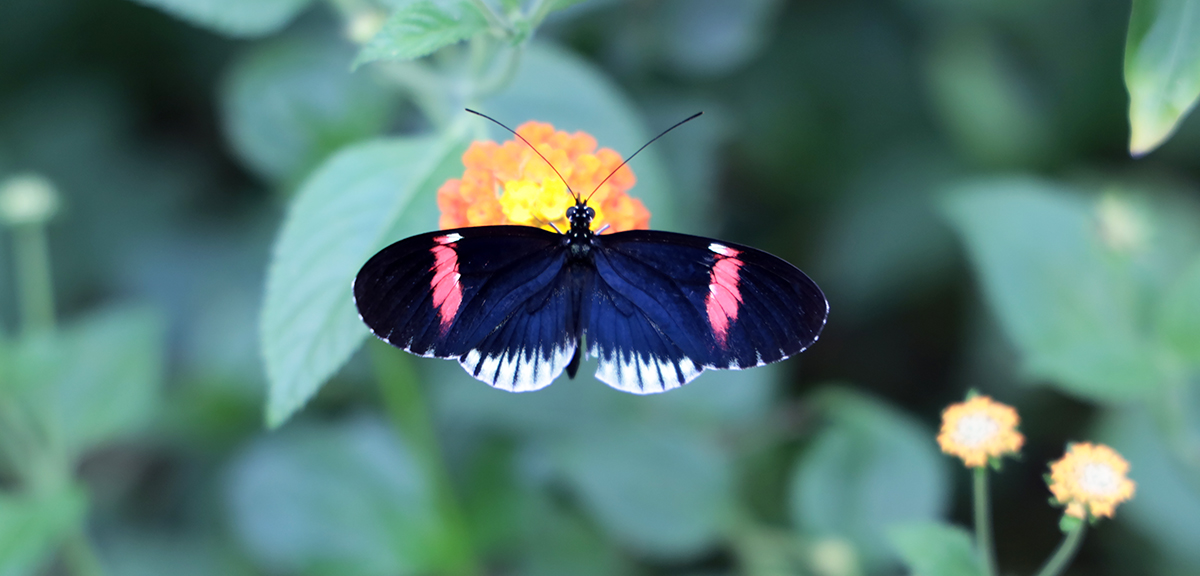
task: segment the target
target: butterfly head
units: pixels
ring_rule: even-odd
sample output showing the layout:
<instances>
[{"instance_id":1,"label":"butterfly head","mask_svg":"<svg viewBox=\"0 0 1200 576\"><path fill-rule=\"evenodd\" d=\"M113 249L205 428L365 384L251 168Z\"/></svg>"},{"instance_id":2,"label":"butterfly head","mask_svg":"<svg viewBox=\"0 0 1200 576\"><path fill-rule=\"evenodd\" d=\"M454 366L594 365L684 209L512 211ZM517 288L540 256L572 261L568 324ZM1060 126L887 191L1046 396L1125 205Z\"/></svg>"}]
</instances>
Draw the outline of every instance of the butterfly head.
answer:
<instances>
[{"instance_id":1,"label":"butterfly head","mask_svg":"<svg viewBox=\"0 0 1200 576\"><path fill-rule=\"evenodd\" d=\"M586 200L577 198L575 205L567 208L565 215L570 223L572 233L590 232L590 225L595 216L594 209L586 205Z\"/></svg>"}]
</instances>

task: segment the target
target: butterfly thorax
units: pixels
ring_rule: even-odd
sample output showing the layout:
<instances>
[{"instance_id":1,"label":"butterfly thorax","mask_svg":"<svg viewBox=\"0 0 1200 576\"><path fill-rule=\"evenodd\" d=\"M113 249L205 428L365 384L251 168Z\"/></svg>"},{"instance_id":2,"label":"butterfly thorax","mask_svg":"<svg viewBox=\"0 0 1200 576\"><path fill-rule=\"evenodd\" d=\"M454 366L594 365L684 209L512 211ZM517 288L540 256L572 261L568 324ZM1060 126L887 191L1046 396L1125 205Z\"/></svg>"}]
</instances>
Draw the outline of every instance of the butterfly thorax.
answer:
<instances>
[{"instance_id":1,"label":"butterfly thorax","mask_svg":"<svg viewBox=\"0 0 1200 576\"><path fill-rule=\"evenodd\" d=\"M594 235L590 228L595 212L582 201L578 201L576 205L568 208L566 212L566 216L570 223L570 230L565 234L567 243L570 249L570 257L577 259L581 259L589 257Z\"/></svg>"}]
</instances>

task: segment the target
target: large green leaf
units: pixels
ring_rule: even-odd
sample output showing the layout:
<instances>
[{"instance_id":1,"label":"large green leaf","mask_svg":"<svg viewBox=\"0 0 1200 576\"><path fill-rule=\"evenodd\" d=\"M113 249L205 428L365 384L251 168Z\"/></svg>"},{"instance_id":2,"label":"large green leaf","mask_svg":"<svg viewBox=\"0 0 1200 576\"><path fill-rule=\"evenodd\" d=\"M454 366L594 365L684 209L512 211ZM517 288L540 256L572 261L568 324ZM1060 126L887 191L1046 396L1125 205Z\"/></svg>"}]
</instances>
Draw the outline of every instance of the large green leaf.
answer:
<instances>
[{"instance_id":1,"label":"large green leaf","mask_svg":"<svg viewBox=\"0 0 1200 576\"><path fill-rule=\"evenodd\" d=\"M1157 327L1161 336L1167 344L1178 355L1194 365L1200 366L1200 259L1198 257L1166 292L1158 310Z\"/></svg>"},{"instance_id":2,"label":"large green leaf","mask_svg":"<svg viewBox=\"0 0 1200 576\"><path fill-rule=\"evenodd\" d=\"M1130 151L1135 157L1152 151L1165 141L1194 106L1200 93L1200 0L1133 0L1125 57L1125 81L1130 96L1129 119L1131 127Z\"/></svg>"},{"instance_id":3,"label":"large green leaf","mask_svg":"<svg viewBox=\"0 0 1200 576\"><path fill-rule=\"evenodd\" d=\"M551 123L558 129L572 132L582 130L594 136L599 146L613 149L627 157L654 136L643 124L634 104L607 75L579 57L544 43L531 43L525 53L515 77L507 89L484 101L480 110L515 128L526 121L534 120ZM677 212L669 181L658 150L652 145L638 155L630 165L639 182L628 194L641 200L652 213L652 228L689 232L678 228ZM509 140L512 136L498 127L489 127L494 140ZM670 134L667 138L688 138L687 125ZM707 121L702 117L692 122ZM586 195L592 191L578 191Z\"/></svg>"},{"instance_id":4,"label":"large green leaf","mask_svg":"<svg viewBox=\"0 0 1200 576\"><path fill-rule=\"evenodd\" d=\"M269 382L266 416L269 426L278 426L299 409L363 342L368 332L356 315L350 291L351 283L359 268L375 250L392 241L436 227L436 218L427 210L412 210L414 200L424 207L433 207L435 191L444 180L461 172L460 157L464 147L454 136L440 138L420 137L383 140L356 145L337 154L314 173L295 196L275 245L267 277L260 336Z\"/></svg>"},{"instance_id":5,"label":"large green leaf","mask_svg":"<svg viewBox=\"0 0 1200 576\"><path fill-rule=\"evenodd\" d=\"M87 506L87 496L79 489L72 488L40 495L0 493L0 576L23 576L40 573L37 569L47 562L59 543L73 530L77 530L84 518Z\"/></svg>"},{"instance_id":6,"label":"large green leaf","mask_svg":"<svg viewBox=\"0 0 1200 576\"><path fill-rule=\"evenodd\" d=\"M294 426L252 442L233 462L228 479L228 497L235 532L252 555L270 573L297 573L348 576L388 576L437 573L444 545L445 527L435 508L433 489L411 452L388 426L375 418L359 417L340 424L315 427Z\"/></svg>"},{"instance_id":7,"label":"large green leaf","mask_svg":"<svg viewBox=\"0 0 1200 576\"><path fill-rule=\"evenodd\" d=\"M27 435L44 443L37 449L65 459L68 464L89 448L114 440L143 426L151 417L158 402L165 358L163 326L159 314L144 308L114 307L67 325L60 331L18 341L13 351L12 379L0 388L0 393L14 400L26 416L12 424L22 427Z\"/></svg>"},{"instance_id":8,"label":"large green leaf","mask_svg":"<svg viewBox=\"0 0 1200 576\"><path fill-rule=\"evenodd\" d=\"M557 457L562 472L577 492L582 502L595 518L614 538L639 551L660 556L682 556L696 553L717 541L732 512L732 484L730 463L713 438L660 424L647 423L595 429L576 430L557 446Z\"/></svg>"},{"instance_id":9,"label":"large green leaf","mask_svg":"<svg viewBox=\"0 0 1200 576\"><path fill-rule=\"evenodd\" d=\"M1068 189L1033 179L1017 178L979 181L954 189L946 201L946 213L962 238L979 277L983 293L1005 332L1021 353L1027 372L1080 396L1109 401L1131 398L1152 391L1161 380L1148 343L1141 330L1135 280L1127 265L1108 250L1100 238L1094 203Z\"/></svg>"},{"instance_id":10,"label":"large green leaf","mask_svg":"<svg viewBox=\"0 0 1200 576\"><path fill-rule=\"evenodd\" d=\"M1185 571L1161 573L1191 573L1200 562L1200 547L1196 547L1196 535L1200 533L1200 470L1195 461L1194 439L1200 436L1200 420L1194 416L1200 413L1200 401L1196 389L1192 388L1169 400L1185 416L1178 419L1179 427L1155 421L1163 416L1140 407L1130 406L1106 412L1091 437L1112 447L1130 463L1128 477L1136 483L1136 492L1133 498L1116 509L1114 520L1131 524L1154 549L1158 555L1191 566ZM1166 432L1170 429L1175 433L1175 438Z\"/></svg>"},{"instance_id":11,"label":"large green leaf","mask_svg":"<svg viewBox=\"0 0 1200 576\"><path fill-rule=\"evenodd\" d=\"M157 8L197 26L203 27L232 37L253 37L266 35L282 29L312 2L311 0L133 0L138 3Z\"/></svg>"},{"instance_id":12,"label":"large green leaf","mask_svg":"<svg viewBox=\"0 0 1200 576\"><path fill-rule=\"evenodd\" d=\"M289 184L297 182L322 159L343 146L382 133L393 108L393 98L368 74L351 74L348 64L354 53L352 47L335 38L315 35L300 35L276 40L254 47L236 61L220 88L222 120L225 131L235 151L249 167L264 178Z\"/></svg>"},{"instance_id":13,"label":"large green leaf","mask_svg":"<svg viewBox=\"0 0 1200 576\"><path fill-rule=\"evenodd\" d=\"M843 388L832 388L819 393L813 403L829 420L829 425L819 433L796 464L790 486L791 517L798 528L809 534L850 539L868 563L876 563L890 558L886 537L887 530L894 524L938 519L945 512L949 498L949 479L945 461L935 448L934 433L883 403Z\"/></svg>"},{"instance_id":14,"label":"large green leaf","mask_svg":"<svg viewBox=\"0 0 1200 576\"><path fill-rule=\"evenodd\" d=\"M354 66L378 60L410 60L428 55L446 46L466 40L487 28L487 22L471 2L461 1L448 9L428 1L419 1L402 7L395 11L384 24L382 29L362 48L354 61Z\"/></svg>"},{"instance_id":15,"label":"large green leaf","mask_svg":"<svg viewBox=\"0 0 1200 576\"><path fill-rule=\"evenodd\" d=\"M628 561L619 554L617 549L597 531L594 525L555 502L550 493L542 492L528 496L522 501L523 507L517 515L526 551L520 561L521 570L514 573L526 576L560 576L566 574L573 576L613 576L634 573Z\"/></svg>"},{"instance_id":16,"label":"large green leaf","mask_svg":"<svg viewBox=\"0 0 1200 576\"><path fill-rule=\"evenodd\" d=\"M956 526L931 522L922 522L894 526L888 532L888 538L914 576L981 576L985 573L974 548L970 534Z\"/></svg>"}]
</instances>

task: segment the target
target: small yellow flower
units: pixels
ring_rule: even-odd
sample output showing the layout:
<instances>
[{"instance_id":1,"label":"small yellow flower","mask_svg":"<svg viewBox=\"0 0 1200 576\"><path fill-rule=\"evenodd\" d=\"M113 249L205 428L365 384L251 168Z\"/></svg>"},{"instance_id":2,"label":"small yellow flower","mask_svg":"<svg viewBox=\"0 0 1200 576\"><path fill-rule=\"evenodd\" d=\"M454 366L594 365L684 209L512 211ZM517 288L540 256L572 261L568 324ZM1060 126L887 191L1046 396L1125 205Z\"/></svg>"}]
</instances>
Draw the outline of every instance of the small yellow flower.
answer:
<instances>
[{"instance_id":1,"label":"small yellow flower","mask_svg":"<svg viewBox=\"0 0 1200 576\"><path fill-rule=\"evenodd\" d=\"M976 396L964 402L951 405L943 413L943 421L938 440L943 452L960 457L967 467L982 467L991 459L1018 452L1023 445L1024 436L1015 430L1020 419L1012 407L993 401L988 396Z\"/></svg>"},{"instance_id":2,"label":"small yellow flower","mask_svg":"<svg viewBox=\"0 0 1200 576\"><path fill-rule=\"evenodd\" d=\"M1064 457L1051 464L1049 487L1057 502L1066 506L1065 514L1082 519L1089 515L1093 518L1112 517L1116 505L1132 498L1135 491L1135 483L1126 477L1130 465L1118 453L1106 446L1087 443L1070 444Z\"/></svg>"},{"instance_id":3,"label":"small yellow flower","mask_svg":"<svg viewBox=\"0 0 1200 576\"><path fill-rule=\"evenodd\" d=\"M639 200L632 198L626 193L637 181L629 166L621 166L621 155L608 148L597 149L596 138L583 132L569 133L555 130L549 123L529 122L516 129L530 144L514 138L501 144L485 141L474 142L463 155L465 170L461 179L449 179L438 191L438 201L441 212L440 227L444 229L471 226L514 224L564 230L569 227L564 212L575 203L566 186L585 197L595 191L587 204L596 212L591 225L597 230L607 225L610 232L648 228L650 213ZM565 184L548 164L546 159L568 180ZM539 157L529 144L534 145L546 160Z\"/></svg>"}]
</instances>

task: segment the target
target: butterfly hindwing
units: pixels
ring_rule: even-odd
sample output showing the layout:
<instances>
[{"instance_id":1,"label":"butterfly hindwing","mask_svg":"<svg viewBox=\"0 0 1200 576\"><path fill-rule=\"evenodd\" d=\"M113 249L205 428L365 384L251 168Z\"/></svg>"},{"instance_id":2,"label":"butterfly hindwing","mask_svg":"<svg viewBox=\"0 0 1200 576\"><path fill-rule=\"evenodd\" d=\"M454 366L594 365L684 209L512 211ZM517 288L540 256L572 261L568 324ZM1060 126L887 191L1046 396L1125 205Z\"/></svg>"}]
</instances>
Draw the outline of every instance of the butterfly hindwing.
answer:
<instances>
[{"instance_id":1,"label":"butterfly hindwing","mask_svg":"<svg viewBox=\"0 0 1200 576\"><path fill-rule=\"evenodd\" d=\"M489 226L440 231L408 238L383 249L364 265L355 280L353 292L360 316L376 336L398 347L423 356L457 359L471 375L493 386L512 391L536 390L549 384L570 362L578 343L578 291L570 288L576 280L564 268L562 236L536 228L515 226Z\"/></svg>"},{"instance_id":2,"label":"butterfly hindwing","mask_svg":"<svg viewBox=\"0 0 1200 576\"><path fill-rule=\"evenodd\" d=\"M681 234L641 230L598 236L594 260L598 276L589 301L587 335L589 354L600 358L597 377L615 388L634 393L657 393L685 384L706 369L741 369L778 361L802 351L818 339L829 309L819 288L800 270L773 255L749 247Z\"/></svg>"}]
</instances>

